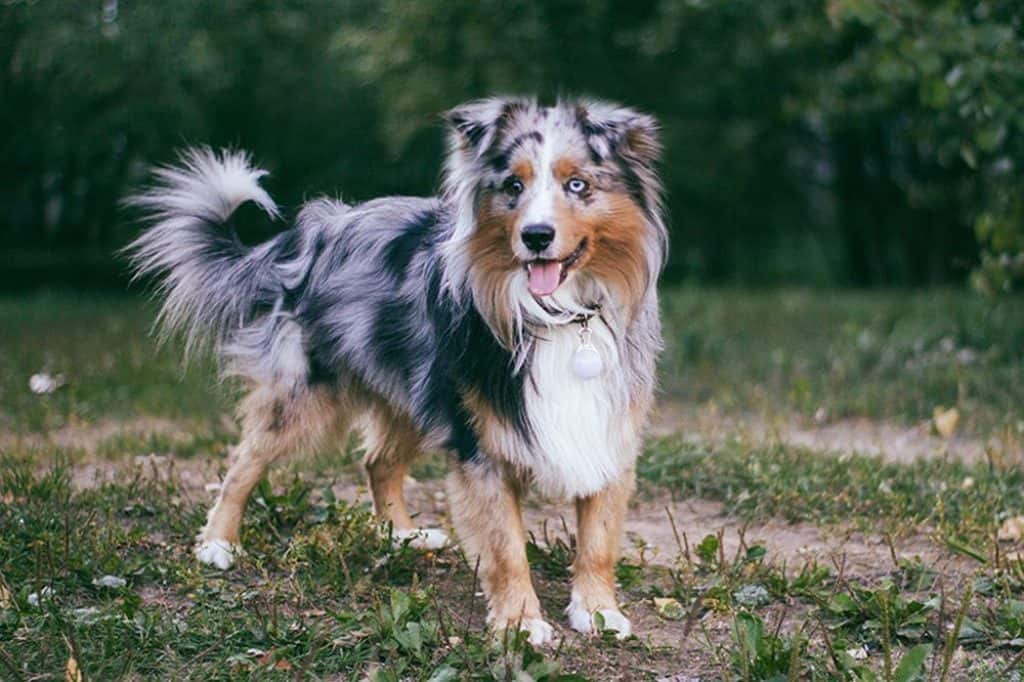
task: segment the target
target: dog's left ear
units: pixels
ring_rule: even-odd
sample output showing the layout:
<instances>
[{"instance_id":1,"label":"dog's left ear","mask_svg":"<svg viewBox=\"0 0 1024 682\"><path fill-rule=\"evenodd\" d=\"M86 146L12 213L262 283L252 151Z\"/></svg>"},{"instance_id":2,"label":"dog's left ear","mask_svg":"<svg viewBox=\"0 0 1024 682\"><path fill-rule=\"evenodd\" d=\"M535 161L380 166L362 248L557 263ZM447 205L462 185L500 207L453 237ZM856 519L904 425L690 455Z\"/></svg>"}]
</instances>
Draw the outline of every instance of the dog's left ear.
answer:
<instances>
[{"instance_id":1,"label":"dog's left ear","mask_svg":"<svg viewBox=\"0 0 1024 682\"><path fill-rule=\"evenodd\" d=\"M444 117L449 127L453 150L460 150L474 160L479 159L495 142L504 124L509 121L517 111L525 110L529 105L528 101L522 98L504 97L496 97L467 102L447 112Z\"/></svg>"},{"instance_id":2,"label":"dog's left ear","mask_svg":"<svg viewBox=\"0 0 1024 682\"><path fill-rule=\"evenodd\" d=\"M580 127L593 147L611 154L618 154L627 160L649 168L654 166L660 157L662 149L659 132L659 125L654 117L630 108L599 101L583 101L577 105L576 114Z\"/></svg>"}]
</instances>

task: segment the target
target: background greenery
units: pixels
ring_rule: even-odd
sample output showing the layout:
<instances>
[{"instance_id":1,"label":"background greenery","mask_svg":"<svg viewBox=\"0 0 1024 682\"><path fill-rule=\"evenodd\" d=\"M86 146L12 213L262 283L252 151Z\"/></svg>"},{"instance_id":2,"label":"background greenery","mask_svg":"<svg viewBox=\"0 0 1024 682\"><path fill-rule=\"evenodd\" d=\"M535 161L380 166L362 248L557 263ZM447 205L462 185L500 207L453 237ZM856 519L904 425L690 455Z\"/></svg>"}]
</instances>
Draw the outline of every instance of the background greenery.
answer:
<instances>
[{"instance_id":1,"label":"background greenery","mask_svg":"<svg viewBox=\"0 0 1024 682\"><path fill-rule=\"evenodd\" d=\"M327 191L355 201L384 193L430 194L436 187L442 144L438 113L465 99L497 92L585 93L622 101L655 113L663 123L667 152L664 165L674 235L669 278L747 284L914 285L962 281L973 268L977 286L992 291L1008 288L1024 268L1024 187L1017 168L1024 150L1024 7L1016 0L905 2L894 0L662 0L521 1L509 0L282 0L180 0L173 2L6 0L0 3L0 190L3 286L119 279L110 253L135 230L116 205L119 198L144 179L146 166L166 161L185 143L243 146L273 172L267 184L275 197L293 208L306 196ZM274 227L263 226L245 237L258 239Z\"/></svg>"}]
</instances>

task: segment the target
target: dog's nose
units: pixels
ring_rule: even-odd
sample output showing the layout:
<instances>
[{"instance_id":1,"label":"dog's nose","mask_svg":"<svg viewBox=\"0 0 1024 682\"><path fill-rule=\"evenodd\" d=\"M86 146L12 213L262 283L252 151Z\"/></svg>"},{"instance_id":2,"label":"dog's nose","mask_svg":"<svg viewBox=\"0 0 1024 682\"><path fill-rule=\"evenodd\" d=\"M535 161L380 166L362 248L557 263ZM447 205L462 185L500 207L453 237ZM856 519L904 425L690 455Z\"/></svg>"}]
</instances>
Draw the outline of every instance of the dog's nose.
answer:
<instances>
[{"instance_id":1,"label":"dog's nose","mask_svg":"<svg viewBox=\"0 0 1024 682\"><path fill-rule=\"evenodd\" d=\"M536 223L525 226L522 230L521 238L527 248L536 253L543 251L553 240L555 235L555 230L551 225L544 223Z\"/></svg>"}]
</instances>

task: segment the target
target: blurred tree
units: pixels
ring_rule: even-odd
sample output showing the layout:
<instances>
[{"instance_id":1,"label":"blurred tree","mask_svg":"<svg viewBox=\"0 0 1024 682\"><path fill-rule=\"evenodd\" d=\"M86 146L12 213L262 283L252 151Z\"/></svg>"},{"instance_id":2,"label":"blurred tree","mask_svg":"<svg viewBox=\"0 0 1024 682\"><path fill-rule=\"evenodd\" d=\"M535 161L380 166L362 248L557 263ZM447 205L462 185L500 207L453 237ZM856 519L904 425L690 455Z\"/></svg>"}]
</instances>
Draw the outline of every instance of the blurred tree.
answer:
<instances>
[{"instance_id":1,"label":"blurred tree","mask_svg":"<svg viewBox=\"0 0 1024 682\"><path fill-rule=\"evenodd\" d=\"M596 95L655 112L662 121L667 152L663 167L674 234L669 276L744 283L787 282L883 285L955 281L980 262L975 281L985 289L1007 288L1023 265L1021 229L1024 218L1019 172L1024 65L1021 3L1010 0L779 0L768 3L751 0L560 0L542 3L492 0L244 0L157 2L6 0L0 7L0 97L3 101L0 188L5 243L19 248L110 249L129 237L116 201L141 180L146 165L171 160L175 147L199 142L248 148L272 171L268 189L288 206L312 193L341 191L352 200L393 192L425 194L435 190L442 149L438 113L467 98L503 92Z\"/></svg>"},{"instance_id":2,"label":"blurred tree","mask_svg":"<svg viewBox=\"0 0 1024 682\"><path fill-rule=\"evenodd\" d=\"M889 0L832 0L828 6L829 17L838 30L852 36L851 45L822 91L822 106L832 109L844 130L880 120L901 138L897 144L870 145L875 153L901 148L908 167L900 169L894 189L909 199L912 208L932 217L913 252L919 262L933 271L937 266L935 240L964 239L956 228L957 223L971 224L982 247L980 264L972 281L983 291L1007 290L1024 272L1024 187L1018 167L1024 158L1024 4L1016 0L949 0L926 3ZM965 244L955 244L954 253L968 253Z\"/></svg>"}]
</instances>

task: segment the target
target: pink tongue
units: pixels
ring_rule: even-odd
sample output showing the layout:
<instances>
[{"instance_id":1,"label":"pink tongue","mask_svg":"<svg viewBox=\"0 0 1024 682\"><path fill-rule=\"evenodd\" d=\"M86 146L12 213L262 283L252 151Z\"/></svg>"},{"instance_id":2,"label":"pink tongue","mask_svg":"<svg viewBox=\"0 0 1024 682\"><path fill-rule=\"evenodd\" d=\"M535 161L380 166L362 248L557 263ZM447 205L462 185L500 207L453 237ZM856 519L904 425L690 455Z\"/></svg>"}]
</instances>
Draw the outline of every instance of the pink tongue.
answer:
<instances>
[{"instance_id":1,"label":"pink tongue","mask_svg":"<svg viewBox=\"0 0 1024 682\"><path fill-rule=\"evenodd\" d=\"M528 286L531 293L538 296L550 295L557 289L560 283L561 265L558 261L538 261L531 264L529 268L529 279Z\"/></svg>"}]
</instances>

